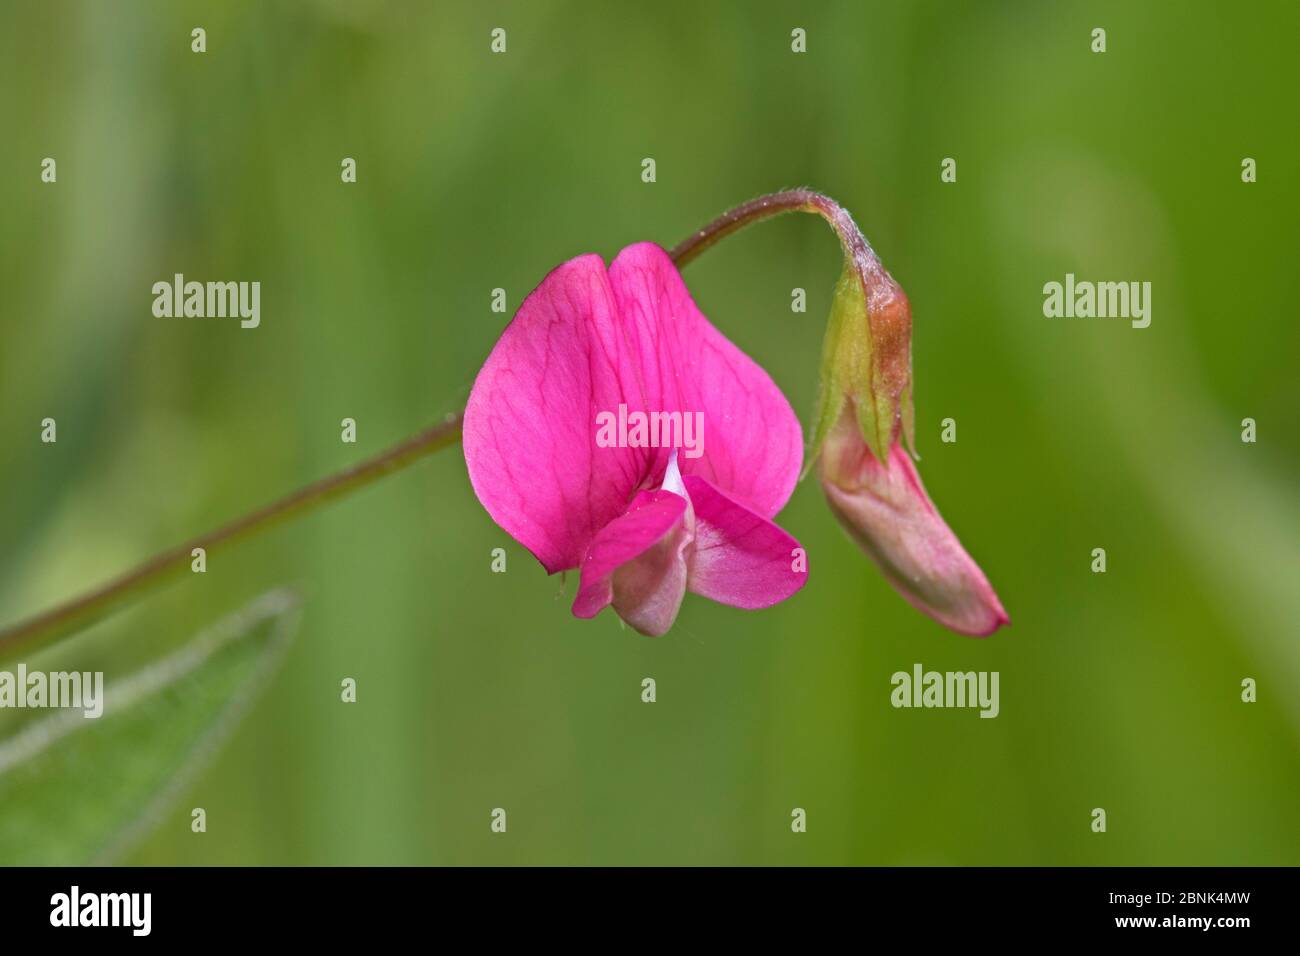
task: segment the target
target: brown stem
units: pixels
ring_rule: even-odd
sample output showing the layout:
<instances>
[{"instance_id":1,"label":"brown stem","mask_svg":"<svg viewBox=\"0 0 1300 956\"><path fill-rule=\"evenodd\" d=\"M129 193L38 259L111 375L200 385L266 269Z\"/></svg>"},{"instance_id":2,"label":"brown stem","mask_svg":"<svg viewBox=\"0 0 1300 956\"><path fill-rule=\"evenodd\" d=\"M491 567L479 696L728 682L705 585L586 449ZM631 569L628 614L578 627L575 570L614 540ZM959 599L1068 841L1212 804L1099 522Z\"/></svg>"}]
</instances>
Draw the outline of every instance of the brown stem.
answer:
<instances>
[{"instance_id":1,"label":"brown stem","mask_svg":"<svg viewBox=\"0 0 1300 956\"><path fill-rule=\"evenodd\" d=\"M454 442L460 433L463 413L457 412L446 420L358 464L313 483L217 529L165 551L99 587L0 631L0 656L6 656L19 647L45 643L104 616L129 598L184 568L192 559L192 549L201 548L207 553L302 513L306 513L333 499L368 484Z\"/></svg>"},{"instance_id":2,"label":"brown stem","mask_svg":"<svg viewBox=\"0 0 1300 956\"><path fill-rule=\"evenodd\" d=\"M846 210L829 197L811 190L797 189L760 196L731 209L675 246L669 254L680 269L722 239L751 224L779 215L792 212L806 212L822 216L835 230L847 255L852 257L865 279L888 276L878 258Z\"/></svg>"}]
</instances>

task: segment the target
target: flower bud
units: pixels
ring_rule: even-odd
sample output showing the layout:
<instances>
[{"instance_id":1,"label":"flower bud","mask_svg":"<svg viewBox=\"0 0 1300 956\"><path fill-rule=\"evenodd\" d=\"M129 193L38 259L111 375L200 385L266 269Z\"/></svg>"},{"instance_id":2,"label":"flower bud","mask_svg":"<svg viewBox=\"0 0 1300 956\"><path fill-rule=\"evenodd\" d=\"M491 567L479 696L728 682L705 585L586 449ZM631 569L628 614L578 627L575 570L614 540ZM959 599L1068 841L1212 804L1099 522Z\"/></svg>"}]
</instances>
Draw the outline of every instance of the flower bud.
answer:
<instances>
[{"instance_id":1,"label":"flower bud","mask_svg":"<svg viewBox=\"0 0 1300 956\"><path fill-rule=\"evenodd\" d=\"M986 636L1010 621L986 577L957 540L928 497L911 459L896 440L890 447L886 463L879 462L864 441L851 403L825 442L821 455L820 479L831 509L856 543L874 560L890 583L916 608L957 633Z\"/></svg>"}]
</instances>

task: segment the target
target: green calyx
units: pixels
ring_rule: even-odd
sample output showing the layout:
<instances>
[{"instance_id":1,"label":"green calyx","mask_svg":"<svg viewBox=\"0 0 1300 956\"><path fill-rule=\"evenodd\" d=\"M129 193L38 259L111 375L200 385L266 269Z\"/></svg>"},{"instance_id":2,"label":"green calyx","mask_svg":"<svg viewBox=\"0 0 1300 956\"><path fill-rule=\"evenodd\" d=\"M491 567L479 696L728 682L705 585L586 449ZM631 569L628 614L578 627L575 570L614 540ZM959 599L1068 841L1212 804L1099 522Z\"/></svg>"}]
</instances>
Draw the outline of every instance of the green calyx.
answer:
<instances>
[{"instance_id":1,"label":"green calyx","mask_svg":"<svg viewBox=\"0 0 1300 956\"><path fill-rule=\"evenodd\" d=\"M876 459L884 464L900 427L913 448L913 414L910 383L910 315L902 293L876 301L880 313L872 316L864 278L852 256L846 255L843 269L834 290L823 348L818 396L805 468L805 475L819 455L828 436L845 413L845 404L851 402L861 436ZM878 343L874 333L879 327L886 333ZM898 332L902 316L901 340Z\"/></svg>"}]
</instances>

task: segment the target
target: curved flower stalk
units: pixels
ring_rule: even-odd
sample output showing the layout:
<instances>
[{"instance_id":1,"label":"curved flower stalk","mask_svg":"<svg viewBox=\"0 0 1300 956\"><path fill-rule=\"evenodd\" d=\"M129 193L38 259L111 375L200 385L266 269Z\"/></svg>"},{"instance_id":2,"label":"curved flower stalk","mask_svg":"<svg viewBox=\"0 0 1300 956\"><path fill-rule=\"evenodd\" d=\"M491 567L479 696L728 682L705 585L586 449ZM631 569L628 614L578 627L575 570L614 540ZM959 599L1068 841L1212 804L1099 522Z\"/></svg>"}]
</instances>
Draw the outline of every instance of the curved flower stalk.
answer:
<instances>
[{"instance_id":1,"label":"curved flower stalk","mask_svg":"<svg viewBox=\"0 0 1300 956\"><path fill-rule=\"evenodd\" d=\"M836 232L844 254L843 268L834 292L824 347L818 402L808 463L810 468L839 417L839 411L847 400L852 400L864 440L881 461L902 428L910 447L914 447L911 387L911 313L905 294L885 269L847 211L825 195L807 190L795 190L759 197L728 212L674 248L671 256L680 268L720 240L749 224L790 211L820 214Z\"/></svg>"},{"instance_id":2,"label":"curved flower stalk","mask_svg":"<svg viewBox=\"0 0 1300 956\"><path fill-rule=\"evenodd\" d=\"M608 606L643 635L660 635L672 627L686 590L738 608L758 608L777 603L802 588L807 564L796 540L771 521L788 499L801 471L802 437L799 423L783 394L762 369L712 326L696 307L671 260L657 245L644 243L624 249L607 268L597 255L584 255L560 265L526 298L476 378L464 415L464 449L470 480L480 500L497 523L534 554L549 573L578 568L581 578L572 613L586 619Z\"/></svg>"},{"instance_id":3,"label":"curved flower stalk","mask_svg":"<svg viewBox=\"0 0 1300 956\"><path fill-rule=\"evenodd\" d=\"M819 392L808 462L819 464L819 478L832 510L856 543L877 563L891 584L915 607L956 632L983 637L1010 622L994 590L932 504L901 441L914 450L911 366L911 310L906 295L885 269L847 211L826 196L802 189L759 198L733 209L674 249L674 257L682 264L724 236L752 222L790 211L814 212L826 219L839 237L844 254L843 270L835 288L824 345Z\"/></svg>"}]
</instances>

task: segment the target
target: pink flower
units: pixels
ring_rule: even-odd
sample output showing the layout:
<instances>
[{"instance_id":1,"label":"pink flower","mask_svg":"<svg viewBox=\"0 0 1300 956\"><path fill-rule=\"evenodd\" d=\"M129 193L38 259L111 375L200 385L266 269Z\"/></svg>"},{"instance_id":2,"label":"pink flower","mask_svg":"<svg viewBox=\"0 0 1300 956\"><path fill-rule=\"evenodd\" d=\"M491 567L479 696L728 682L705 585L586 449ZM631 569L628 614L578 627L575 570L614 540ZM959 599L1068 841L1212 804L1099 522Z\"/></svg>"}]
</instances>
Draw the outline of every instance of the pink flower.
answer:
<instances>
[{"instance_id":1,"label":"pink flower","mask_svg":"<svg viewBox=\"0 0 1300 956\"><path fill-rule=\"evenodd\" d=\"M738 608L761 608L786 599L806 582L806 561L796 540L770 520L788 500L802 465L802 431L788 401L766 373L709 323L694 303L673 263L659 246L644 242L624 249L607 269L598 255L582 255L559 266L528 296L494 348L474 383L464 417L464 450L471 482L480 501L498 524L537 557L549 574L578 567L581 577L572 613L588 619L608 605L643 635L661 635L672 626L686 590ZM682 436L675 424L701 421L698 446L678 447L657 438ZM660 426L625 430L598 435L614 415L631 419L639 414Z\"/></svg>"}]
</instances>

